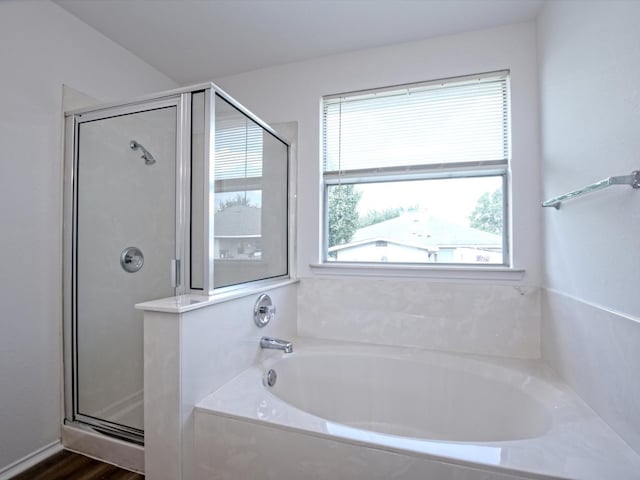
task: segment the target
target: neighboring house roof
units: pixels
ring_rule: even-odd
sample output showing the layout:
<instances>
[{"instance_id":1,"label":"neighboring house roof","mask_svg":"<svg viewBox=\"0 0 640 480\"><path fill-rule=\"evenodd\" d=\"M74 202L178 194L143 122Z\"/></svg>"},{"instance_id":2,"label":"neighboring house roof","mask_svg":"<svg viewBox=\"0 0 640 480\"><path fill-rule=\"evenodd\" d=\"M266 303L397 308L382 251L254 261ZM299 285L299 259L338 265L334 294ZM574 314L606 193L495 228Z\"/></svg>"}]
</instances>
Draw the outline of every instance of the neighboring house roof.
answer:
<instances>
[{"instance_id":1,"label":"neighboring house roof","mask_svg":"<svg viewBox=\"0 0 640 480\"><path fill-rule=\"evenodd\" d=\"M328 251L330 252L349 249L350 248L355 248L363 245L367 245L376 242L381 241L385 242L389 244L398 245L405 247L413 248L422 250L426 250L430 252L436 252L440 249L436 246L432 245L423 245L415 243L404 242L382 237L377 238L372 238L359 241L351 242L347 244L337 245L329 248Z\"/></svg>"},{"instance_id":2,"label":"neighboring house roof","mask_svg":"<svg viewBox=\"0 0 640 480\"><path fill-rule=\"evenodd\" d=\"M428 215L422 212L408 212L394 218L359 229L355 232L350 245L354 243L366 243L380 239L427 248L450 246L463 247L479 247L498 248L502 246L502 236L486 232L473 228L449 222L439 218Z\"/></svg>"},{"instance_id":3,"label":"neighboring house roof","mask_svg":"<svg viewBox=\"0 0 640 480\"><path fill-rule=\"evenodd\" d=\"M215 213L214 218L214 238L238 238L259 237L261 234L261 223L262 221L261 208L242 205L236 205L224 209Z\"/></svg>"}]
</instances>

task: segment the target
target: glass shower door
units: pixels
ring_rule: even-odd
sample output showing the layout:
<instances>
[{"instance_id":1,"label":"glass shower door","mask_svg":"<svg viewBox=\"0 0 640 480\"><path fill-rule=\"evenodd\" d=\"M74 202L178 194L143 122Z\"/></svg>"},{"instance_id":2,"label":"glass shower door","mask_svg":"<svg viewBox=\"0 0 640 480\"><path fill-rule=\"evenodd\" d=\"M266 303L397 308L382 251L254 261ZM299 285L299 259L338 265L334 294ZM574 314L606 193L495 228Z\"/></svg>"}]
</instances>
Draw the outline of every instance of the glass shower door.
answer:
<instances>
[{"instance_id":1,"label":"glass shower door","mask_svg":"<svg viewBox=\"0 0 640 480\"><path fill-rule=\"evenodd\" d=\"M176 258L176 143L178 123L178 105L165 105L131 113L131 109L111 112L110 116L93 114L89 119L79 116L77 130L77 155L75 177L75 259L73 272L74 386L74 419L135 436L143 432L143 313L134 309L136 303L175 295L175 288L171 276L172 259Z\"/></svg>"}]
</instances>

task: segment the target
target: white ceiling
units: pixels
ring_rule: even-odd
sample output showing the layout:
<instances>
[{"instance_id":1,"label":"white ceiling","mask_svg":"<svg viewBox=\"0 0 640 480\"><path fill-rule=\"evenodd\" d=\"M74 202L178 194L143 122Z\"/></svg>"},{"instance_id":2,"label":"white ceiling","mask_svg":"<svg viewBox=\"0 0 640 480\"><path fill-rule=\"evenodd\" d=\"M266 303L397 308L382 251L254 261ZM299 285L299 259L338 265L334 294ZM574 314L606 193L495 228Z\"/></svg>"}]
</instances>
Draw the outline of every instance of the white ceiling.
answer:
<instances>
[{"instance_id":1,"label":"white ceiling","mask_svg":"<svg viewBox=\"0 0 640 480\"><path fill-rule=\"evenodd\" d=\"M62 7L181 84L188 84L275 65L338 53L527 21L536 18L544 0L54 0Z\"/></svg>"}]
</instances>

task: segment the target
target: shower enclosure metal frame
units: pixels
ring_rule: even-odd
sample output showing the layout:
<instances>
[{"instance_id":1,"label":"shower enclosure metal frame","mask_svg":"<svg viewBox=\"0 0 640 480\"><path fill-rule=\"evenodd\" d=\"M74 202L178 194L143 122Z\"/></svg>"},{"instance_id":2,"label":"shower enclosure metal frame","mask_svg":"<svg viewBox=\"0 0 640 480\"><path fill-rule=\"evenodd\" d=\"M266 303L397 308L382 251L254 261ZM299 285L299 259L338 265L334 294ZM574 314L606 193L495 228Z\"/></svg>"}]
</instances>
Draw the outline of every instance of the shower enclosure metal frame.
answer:
<instances>
[{"instance_id":1,"label":"shower enclosure metal frame","mask_svg":"<svg viewBox=\"0 0 640 480\"><path fill-rule=\"evenodd\" d=\"M189 124L183 121L191 103L185 101L186 94L179 94L167 98L151 99L129 104L104 107L73 112L66 115L65 134L64 242L64 266L63 299L65 358L65 420L89 426L101 431L141 444L143 431L82 414L78 407L78 389L77 312L77 284L76 273L77 235L78 231L77 214L78 187L77 180L79 138L79 128L82 123L170 107L176 107L176 165L175 180L176 202L175 227L176 236L174 258L179 259L184 257L184 237L180 232L184 231L187 220L188 207L182 199L189 197L184 193L188 187L189 165L183 153L188 148Z\"/></svg>"},{"instance_id":2,"label":"shower enclosure metal frame","mask_svg":"<svg viewBox=\"0 0 640 480\"><path fill-rule=\"evenodd\" d=\"M174 288L176 296L188 293L211 296L214 292L214 227L209 194L205 193L202 206L203 238L202 266L203 276L202 289L191 289L186 280L190 278L191 212L191 182L197 180L191 178L192 120L191 116L192 94L204 92L205 98L204 162L203 191L207 193L214 180L215 142L215 96L219 96L231 104L247 117L287 146L287 219L288 231L286 240L288 244L287 273L279 277L251 282L258 287L290 278L293 266L293 236L290 227L294 220L291 205L291 145L264 122L249 111L213 83L205 83L142 97L126 102L112 103L65 112L64 139L63 252L63 318L65 423L95 430L143 445L143 431L78 413L76 268L77 228L77 184L79 127L81 123L169 107L176 107L175 238ZM215 290L224 291L241 289L247 285L236 285Z\"/></svg>"}]
</instances>

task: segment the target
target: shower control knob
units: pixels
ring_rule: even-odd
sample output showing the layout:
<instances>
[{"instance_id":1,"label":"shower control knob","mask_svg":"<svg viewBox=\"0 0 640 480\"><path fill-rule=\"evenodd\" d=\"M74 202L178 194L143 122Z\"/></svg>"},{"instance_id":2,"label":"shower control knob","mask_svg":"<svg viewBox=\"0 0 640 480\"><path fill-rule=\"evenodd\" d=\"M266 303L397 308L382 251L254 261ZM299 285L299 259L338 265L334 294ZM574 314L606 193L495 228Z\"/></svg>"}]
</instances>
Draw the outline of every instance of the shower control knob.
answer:
<instances>
[{"instance_id":1,"label":"shower control knob","mask_svg":"<svg viewBox=\"0 0 640 480\"><path fill-rule=\"evenodd\" d=\"M120 259L120 263L122 267L126 272L130 273L134 273L140 270L144 263L144 257L142 251L136 247L127 247L121 252Z\"/></svg>"}]
</instances>

